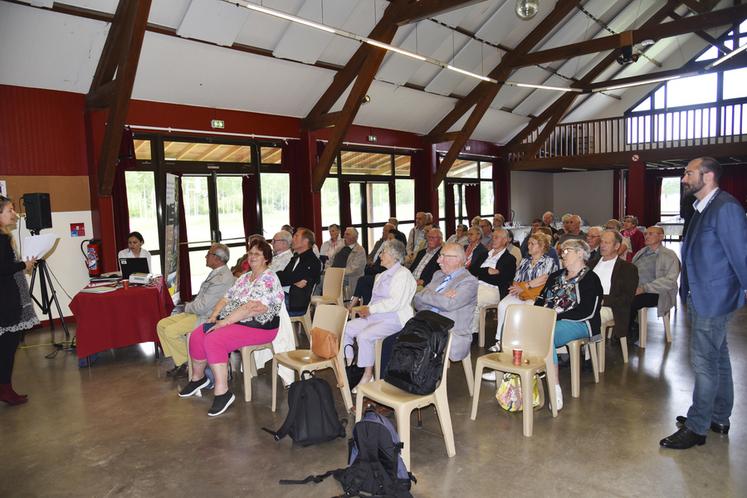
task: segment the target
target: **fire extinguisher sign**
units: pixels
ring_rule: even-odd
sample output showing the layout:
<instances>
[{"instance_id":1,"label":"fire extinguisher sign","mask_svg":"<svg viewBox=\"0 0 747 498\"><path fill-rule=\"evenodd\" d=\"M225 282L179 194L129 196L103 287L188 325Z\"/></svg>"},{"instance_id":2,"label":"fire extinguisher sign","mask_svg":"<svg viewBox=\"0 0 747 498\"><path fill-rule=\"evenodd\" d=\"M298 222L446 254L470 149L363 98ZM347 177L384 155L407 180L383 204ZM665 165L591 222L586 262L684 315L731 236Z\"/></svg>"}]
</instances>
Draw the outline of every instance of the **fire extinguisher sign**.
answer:
<instances>
[{"instance_id":1,"label":"fire extinguisher sign","mask_svg":"<svg viewBox=\"0 0 747 498\"><path fill-rule=\"evenodd\" d=\"M71 237L80 237L85 236L85 227L84 223L71 223L70 226L70 233Z\"/></svg>"}]
</instances>

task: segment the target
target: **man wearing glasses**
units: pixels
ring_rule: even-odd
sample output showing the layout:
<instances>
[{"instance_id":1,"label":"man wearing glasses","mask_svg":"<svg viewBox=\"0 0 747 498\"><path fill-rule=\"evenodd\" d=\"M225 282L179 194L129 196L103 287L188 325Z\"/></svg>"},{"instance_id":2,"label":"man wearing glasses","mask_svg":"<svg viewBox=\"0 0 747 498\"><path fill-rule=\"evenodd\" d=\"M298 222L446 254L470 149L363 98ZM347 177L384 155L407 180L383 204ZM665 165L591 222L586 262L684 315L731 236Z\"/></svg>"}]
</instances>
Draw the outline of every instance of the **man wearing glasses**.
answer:
<instances>
[{"instance_id":1,"label":"man wearing glasses","mask_svg":"<svg viewBox=\"0 0 747 498\"><path fill-rule=\"evenodd\" d=\"M442 246L443 238L442 232L437 228L433 228L426 234L426 247L422 249L418 252L409 268L417 282L418 288L429 284L438 267L437 259Z\"/></svg>"},{"instance_id":2,"label":"man wearing glasses","mask_svg":"<svg viewBox=\"0 0 747 498\"><path fill-rule=\"evenodd\" d=\"M415 295L413 299L413 305L416 310L431 310L449 318L455 322L451 330L452 334L452 343L450 357L451 361L462 361L469 353L472 340L471 325L477 300L478 280L464 268L465 262L465 255L464 248L459 244L449 243L444 245L437 259L441 270L435 272L429 284Z\"/></svg>"},{"instance_id":3,"label":"man wearing glasses","mask_svg":"<svg viewBox=\"0 0 747 498\"><path fill-rule=\"evenodd\" d=\"M185 304L184 311L165 318L159 321L157 325L157 331L165 356L171 357L175 366L166 373L167 377L179 378L187 375L187 342L183 337L208 319L217 303L234 283L235 279L227 265L230 256L229 248L223 244L213 244L205 256L206 260L206 266L212 270L201 285L198 293L192 301Z\"/></svg>"},{"instance_id":4,"label":"man wearing glasses","mask_svg":"<svg viewBox=\"0 0 747 498\"><path fill-rule=\"evenodd\" d=\"M272 240L273 258L269 268L276 273L284 269L290 261L293 254L291 248L292 240L292 236L288 231L281 230L275 234Z\"/></svg>"}]
</instances>

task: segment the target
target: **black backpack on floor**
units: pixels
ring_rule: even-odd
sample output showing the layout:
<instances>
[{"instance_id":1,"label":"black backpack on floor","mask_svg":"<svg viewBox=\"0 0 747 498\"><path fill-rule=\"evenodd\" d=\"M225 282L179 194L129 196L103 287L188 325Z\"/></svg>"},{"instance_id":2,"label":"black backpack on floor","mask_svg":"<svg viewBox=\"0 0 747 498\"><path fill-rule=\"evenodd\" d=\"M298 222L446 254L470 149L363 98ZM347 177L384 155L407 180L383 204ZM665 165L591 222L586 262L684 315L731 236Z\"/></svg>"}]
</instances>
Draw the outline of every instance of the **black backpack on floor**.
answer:
<instances>
[{"instance_id":1,"label":"black backpack on floor","mask_svg":"<svg viewBox=\"0 0 747 498\"><path fill-rule=\"evenodd\" d=\"M404 328L397 336L385 374L384 378L386 382L413 394L428 394L434 392L441 378L444 361L448 361L444 354L447 346L449 330L453 327L454 321L429 310L419 312L405 324Z\"/></svg>"},{"instance_id":2,"label":"black backpack on floor","mask_svg":"<svg viewBox=\"0 0 747 498\"><path fill-rule=\"evenodd\" d=\"M302 379L291 384L288 395L289 412L283 425L276 431L272 431L266 428L262 429L273 435L274 439L278 441L287 435L295 442L303 446L307 446L331 440L340 437L345 437L346 433L343 424L339 419L334 404L331 388L325 380L316 377L305 371Z\"/></svg>"},{"instance_id":3,"label":"black backpack on floor","mask_svg":"<svg viewBox=\"0 0 747 498\"><path fill-rule=\"evenodd\" d=\"M329 471L320 475L313 475L301 480L281 480L279 484L303 484L311 482L320 482L331 475L342 485L345 497L362 496L400 498L412 498L410 491L411 482L417 482L414 476L408 472L400 455L402 444L396 431L388 419L373 411L367 411L362 418L353 428L353 438L349 440L349 467Z\"/></svg>"}]
</instances>

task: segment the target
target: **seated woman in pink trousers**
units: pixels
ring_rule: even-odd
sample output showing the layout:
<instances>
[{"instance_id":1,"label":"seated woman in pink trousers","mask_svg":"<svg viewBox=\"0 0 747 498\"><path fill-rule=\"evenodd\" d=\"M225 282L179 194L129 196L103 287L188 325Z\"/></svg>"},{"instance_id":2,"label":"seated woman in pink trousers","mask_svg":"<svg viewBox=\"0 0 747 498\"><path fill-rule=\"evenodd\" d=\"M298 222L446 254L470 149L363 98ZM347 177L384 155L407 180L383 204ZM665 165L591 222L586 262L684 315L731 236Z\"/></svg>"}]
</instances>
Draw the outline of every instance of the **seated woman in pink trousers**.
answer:
<instances>
[{"instance_id":1,"label":"seated woman in pink trousers","mask_svg":"<svg viewBox=\"0 0 747 498\"><path fill-rule=\"evenodd\" d=\"M190 397L209 385L210 381L205 374L205 367L209 364L215 376L214 402L207 415L214 416L222 414L235 400L234 394L229 390L227 380L228 374L227 363L230 352L245 346L272 342L277 333L279 325L279 314L284 298L284 294L277 276L267 268L272 259L272 250L269 244L263 240L253 240L247 253L250 271L241 276L216 305L210 318L191 333L189 347L192 369L191 381L179 392L179 397Z\"/></svg>"}]
</instances>

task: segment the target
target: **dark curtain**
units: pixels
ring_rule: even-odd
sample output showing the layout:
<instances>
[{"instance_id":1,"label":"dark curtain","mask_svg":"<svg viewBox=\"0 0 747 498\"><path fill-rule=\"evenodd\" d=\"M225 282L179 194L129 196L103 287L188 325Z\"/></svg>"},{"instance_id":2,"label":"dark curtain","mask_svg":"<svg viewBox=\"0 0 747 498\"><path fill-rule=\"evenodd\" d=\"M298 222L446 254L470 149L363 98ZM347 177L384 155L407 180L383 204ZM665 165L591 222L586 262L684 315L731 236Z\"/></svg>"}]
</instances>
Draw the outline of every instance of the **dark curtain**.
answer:
<instances>
[{"instance_id":1,"label":"dark curtain","mask_svg":"<svg viewBox=\"0 0 747 498\"><path fill-rule=\"evenodd\" d=\"M305 216L304 209L310 209L309 207L305 207L298 202L293 202L302 198L302 194L299 189L306 188L310 188L310 185L301 185L305 182L296 180L300 177L297 170L298 165L302 163L304 148L302 141L296 140L290 140L282 146L281 160L282 168L287 171L291 172L291 178L296 181L290 181L289 224L295 228L304 223ZM281 227L276 227L272 230L279 230Z\"/></svg>"},{"instance_id":2,"label":"dark curtain","mask_svg":"<svg viewBox=\"0 0 747 498\"><path fill-rule=\"evenodd\" d=\"M340 218L339 223L342 231L352 224L352 209L356 209L360 213L360 205L351 208L350 183L347 181L340 181L338 185L339 187L339 206ZM355 184L354 188L360 188L360 184Z\"/></svg>"},{"instance_id":3,"label":"dark curtain","mask_svg":"<svg viewBox=\"0 0 747 498\"><path fill-rule=\"evenodd\" d=\"M720 188L735 197L741 204L747 210L747 167L740 165L728 165L723 167L723 173L719 183Z\"/></svg>"},{"instance_id":4,"label":"dark curtain","mask_svg":"<svg viewBox=\"0 0 747 498\"><path fill-rule=\"evenodd\" d=\"M649 174L647 174L645 180L645 198L651 201L644 203L644 211L642 219L638 219L640 224L647 227L655 224L659 222L661 217L661 200L662 177Z\"/></svg>"},{"instance_id":5,"label":"dark curtain","mask_svg":"<svg viewBox=\"0 0 747 498\"><path fill-rule=\"evenodd\" d=\"M455 209L455 200L454 191L456 187L454 184L446 183L444 180L444 202L445 210L444 214L445 220L443 220L444 230L444 238L447 238L455 232L455 220L456 216Z\"/></svg>"},{"instance_id":6,"label":"dark curtain","mask_svg":"<svg viewBox=\"0 0 747 498\"><path fill-rule=\"evenodd\" d=\"M187 231L182 184L182 178L178 177L177 183L178 193L178 220L179 226L178 230L179 244L179 288L180 298L183 303L192 299L191 278L188 244Z\"/></svg>"},{"instance_id":7,"label":"dark curtain","mask_svg":"<svg viewBox=\"0 0 747 498\"><path fill-rule=\"evenodd\" d=\"M112 191L112 197L116 251L127 247L128 234L130 233L129 214L125 176L125 170L134 168L136 164L133 136L131 129L129 127L125 127L122 137L119 154Z\"/></svg>"},{"instance_id":8,"label":"dark curtain","mask_svg":"<svg viewBox=\"0 0 747 498\"><path fill-rule=\"evenodd\" d=\"M465 185L464 188L465 201L467 213L467 218L471 221L476 216L480 216L480 186L475 184L476 185ZM469 225L469 220L467 224Z\"/></svg>"},{"instance_id":9,"label":"dark curtain","mask_svg":"<svg viewBox=\"0 0 747 498\"><path fill-rule=\"evenodd\" d=\"M249 236L256 233L260 233L259 229L257 203L258 196L257 181L257 177L253 175L244 175L242 179L242 188L243 202L242 215L245 237L245 242L248 243Z\"/></svg>"}]
</instances>

